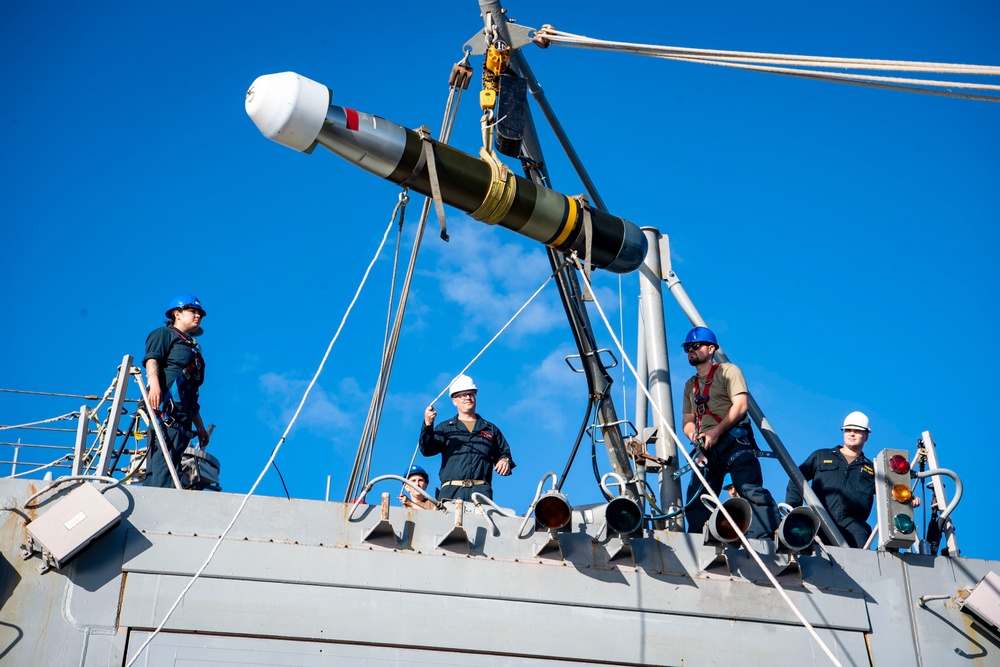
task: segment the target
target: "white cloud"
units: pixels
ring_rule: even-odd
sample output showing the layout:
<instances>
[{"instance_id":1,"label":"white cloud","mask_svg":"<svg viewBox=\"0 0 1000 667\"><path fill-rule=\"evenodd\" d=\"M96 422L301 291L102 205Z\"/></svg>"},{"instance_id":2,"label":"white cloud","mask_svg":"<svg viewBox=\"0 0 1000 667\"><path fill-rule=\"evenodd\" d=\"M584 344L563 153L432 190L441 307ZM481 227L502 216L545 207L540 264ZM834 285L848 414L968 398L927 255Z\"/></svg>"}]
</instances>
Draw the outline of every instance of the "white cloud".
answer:
<instances>
[{"instance_id":1,"label":"white cloud","mask_svg":"<svg viewBox=\"0 0 1000 667\"><path fill-rule=\"evenodd\" d=\"M367 404L367 399L353 378L340 380L337 394L329 395L320 384L314 386L296 422L296 427L310 431L318 435L328 435L333 429L351 429L353 424L357 423L357 407L362 400ZM257 412L261 420L277 432L283 431L291 420L309 382L274 373L266 373L259 378L259 385L263 395L263 402Z\"/></svg>"},{"instance_id":2,"label":"white cloud","mask_svg":"<svg viewBox=\"0 0 1000 667\"><path fill-rule=\"evenodd\" d=\"M470 340L495 333L527 300L552 272L542 245L532 248L522 241L503 242L505 232L476 223L467 218L450 227L451 241L448 245L437 244L433 246L437 259L436 268L430 273L437 279L441 294L447 302L456 304L460 307L462 327L456 334L459 339ZM523 337L547 332L562 324L564 320L554 286L550 284L521 314L508 331L513 341Z\"/></svg>"},{"instance_id":3,"label":"white cloud","mask_svg":"<svg viewBox=\"0 0 1000 667\"><path fill-rule=\"evenodd\" d=\"M586 380L582 374L575 373L566 365L565 356L577 353L571 346L565 345L552 351L533 369L519 380L518 394L520 398L507 409L508 417L535 424L542 431L563 435L578 428L578 421L582 416L586 398Z\"/></svg>"}]
</instances>

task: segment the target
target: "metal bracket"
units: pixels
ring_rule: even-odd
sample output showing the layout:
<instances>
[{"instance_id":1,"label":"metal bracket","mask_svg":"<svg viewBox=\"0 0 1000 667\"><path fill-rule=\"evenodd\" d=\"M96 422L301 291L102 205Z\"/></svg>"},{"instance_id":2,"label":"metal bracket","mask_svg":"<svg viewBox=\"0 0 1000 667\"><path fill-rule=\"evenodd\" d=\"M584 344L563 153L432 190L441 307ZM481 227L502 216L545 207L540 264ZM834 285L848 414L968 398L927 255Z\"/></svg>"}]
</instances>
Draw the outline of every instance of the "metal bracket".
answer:
<instances>
[{"instance_id":1,"label":"metal bracket","mask_svg":"<svg viewBox=\"0 0 1000 667\"><path fill-rule=\"evenodd\" d=\"M522 26L507 20L506 27L509 38L509 45L511 49L516 49L531 43L537 30L527 26ZM484 30L479 30L463 45L463 50L473 55L480 56L485 55L487 48L487 42L484 36Z\"/></svg>"},{"instance_id":2,"label":"metal bracket","mask_svg":"<svg viewBox=\"0 0 1000 667\"><path fill-rule=\"evenodd\" d=\"M605 369L614 369L619 363L619 361L612 351L606 348L595 350L595 353L598 357L599 361L604 365ZM582 368L578 369L571 363L570 359L578 359L582 356L579 354L565 356L564 360L573 372L578 373L584 373L585 369ZM606 365L600 355L607 352L613 361L612 365Z\"/></svg>"}]
</instances>

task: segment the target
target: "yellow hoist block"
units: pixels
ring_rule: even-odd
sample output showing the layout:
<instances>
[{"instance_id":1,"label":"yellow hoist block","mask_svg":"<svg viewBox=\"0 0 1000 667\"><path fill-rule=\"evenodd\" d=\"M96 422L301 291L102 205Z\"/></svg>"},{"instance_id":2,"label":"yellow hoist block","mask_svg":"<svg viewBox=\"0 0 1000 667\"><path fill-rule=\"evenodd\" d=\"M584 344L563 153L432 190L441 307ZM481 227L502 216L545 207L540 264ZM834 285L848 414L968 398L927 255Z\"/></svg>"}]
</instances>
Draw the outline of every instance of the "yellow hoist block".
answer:
<instances>
[{"instance_id":1,"label":"yellow hoist block","mask_svg":"<svg viewBox=\"0 0 1000 667\"><path fill-rule=\"evenodd\" d=\"M503 40L497 40L488 48L483 68L483 89L480 95L480 105L483 110L492 109L496 104L499 74L506 68L511 53L508 45Z\"/></svg>"},{"instance_id":2,"label":"yellow hoist block","mask_svg":"<svg viewBox=\"0 0 1000 667\"><path fill-rule=\"evenodd\" d=\"M510 50L507 44L501 40L498 40L491 44L486 55L485 68L494 74L500 74L506 67L507 62L510 57Z\"/></svg>"},{"instance_id":3,"label":"yellow hoist block","mask_svg":"<svg viewBox=\"0 0 1000 667\"><path fill-rule=\"evenodd\" d=\"M491 109L496 105L497 90L483 89L480 94L480 103L482 110Z\"/></svg>"}]
</instances>

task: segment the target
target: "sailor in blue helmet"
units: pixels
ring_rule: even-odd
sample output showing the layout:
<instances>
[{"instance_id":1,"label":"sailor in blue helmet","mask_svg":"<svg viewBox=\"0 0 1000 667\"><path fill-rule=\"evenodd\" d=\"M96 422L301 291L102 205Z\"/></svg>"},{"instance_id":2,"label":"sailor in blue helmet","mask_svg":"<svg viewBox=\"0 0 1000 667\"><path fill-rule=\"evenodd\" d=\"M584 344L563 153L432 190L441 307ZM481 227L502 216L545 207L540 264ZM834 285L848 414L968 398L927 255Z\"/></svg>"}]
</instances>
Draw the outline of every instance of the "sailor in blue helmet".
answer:
<instances>
[{"instance_id":1,"label":"sailor in blue helmet","mask_svg":"<svg viewBox=\"0 0 1000 667\"><path fill-rule=\"evenodd\" d=\"M706 327L695 327L688 333L683 346L689 362L698 372L685 384L683 398L683 430L685 435L703 451L707 465L704 474L713 491L718 494L722 487L724 478L729 473L738 495L750 502L753 515L750 536L773 537L778 524L776 503L768 490L763 487L762 473L748 415L748 387L741 370L731 363L715 364L713 358L719 344L714 333ZM703 491L700 481L693 474L688 489L686 514L689 532L702 532L705 521L709 518L709 511L698 498Z\"/></svg>"},{"instance_id":2,"label":"sailor in blue helmet","mask_svg":"<svg viewBox=\"0 0 1000 667\"><path fill-rule=\"evenodd\" d=\"M419 448L422 456L442 455L441 469L439 474L442 486L438 493L438 499L457 499L470 500L473 493L480 493L492 500L492 476L494 472L502 476L510 475L515 465L512 459L509 445L500 430L493 424L483 419L476 411L478 390L472 379L465 375L459 375L448 389L452 400L458 411L457 415L435 427L436 411L433 406L426 407L419 439Z\"/></svg>"},{"instance_id":3,"label":"sailor in blue helmet","mask_svg":"<svg viewBox=\"0 0 1000 667\"><path fill-rule=\"evenodd\" d=\"M201 323L206 313L198 298L191 294L181 294L171 300L165 312L166 324L148 334L143 362L147 375L149 406L161 421L168 450L175 468L179 470L182 454L195 434L202 448L209 444L209 436L202 419L199 398L199 388L203 384L205 364L196 336L202 334ZM146 475L143 485L169 488L174 485L153 430L147 450Z\"/></svg>"},{"instance_id":4,"label":"sailor in blue helmet","mask_svg":"<svg viewBox=\"0 0 1000 667\"><path fill-rule=\"evenodd\" d=\"M401 493L399 497L400 502L407 508L424 509L435 509L435 503L430 499L411 489L408 489L408 495ZM410 482L422 490L427 490L429 483L429 476L425 469L418 465L413 464L410 468L405 477Z\"/></svg>"}]
</instances>

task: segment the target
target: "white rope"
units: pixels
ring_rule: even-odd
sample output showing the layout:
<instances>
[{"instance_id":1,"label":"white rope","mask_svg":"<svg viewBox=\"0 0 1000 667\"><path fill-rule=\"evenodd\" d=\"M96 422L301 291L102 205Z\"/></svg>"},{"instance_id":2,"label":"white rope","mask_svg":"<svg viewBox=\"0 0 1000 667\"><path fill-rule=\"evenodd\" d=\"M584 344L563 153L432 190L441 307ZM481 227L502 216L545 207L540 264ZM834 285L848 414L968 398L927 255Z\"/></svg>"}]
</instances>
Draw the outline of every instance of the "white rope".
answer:
<instances>
[{"instance_id":1,"label":"white rope","mask_svg":"<svg viewBox=\"0 0 1000 667\"><path fill-rule=\"evenodd\" d=\"M554 275L550 275L542 284L514 314L480 351L473 358L432 401L432 405L441 399L451 385L458 376L464 374L509 327L514 321L527 307L547 285L552 279Z\"/></svg>"},{"instance_id":2,"label":"white rope","mask_svg":"<svg viewBox=\"0 0 1000 667\"><path fill-rule=\"evenodd\" d=\"M442 398L447 392L451 385L458 376L464 374L509 327L515 320L541 292L553 278L555 273L549 275L543 283L513 315L491 339L463 368L440 392L431 402L432 405ZM414 465L419 448L419 442L417 446L414 450L408 469Z\"/></svg>"},{"instance_id":3,"label":"white rope","mask_svg":"<svg viewBox=\"0 0 1000 667\"><path fill-rule=\"evenodd\" d=\"M914 61L800 55L664 46L603 40L561 31L545 26L537 33L540 38L553 43L564 43L571 46L587 47L599 50L622 51L643 55L655 55L659 56L713 58L747 62L754 61L774 64L793 63L810 66L833 67L875 70L914 71L995 76L1000 76L1000 66L992 66Z\"/></svg>"},{"instance_id":4,"label":"white rope","mask_svg":"<svg viewBox=\"0 0 1000 667\"><path fill-rule=\"evenodd\" d=\"M1000 97L991 95L978 95L929 90L911 86L923 86L994 91L1000 91L1000 85L827 72L795 68L810 67L882 71L915 72L976 76L1000 76L1000 66L992 66L928 62L762 53L652 45L596 39L555 30L548 25L536 32L536 42L607 51L621 52L680 61L714 65L859 85L986 101L1000 102Z\"/></svg>"},{"instance_id":5,"label":"white rope","mask_svg":"<svg viewBox=\"0 0 1000 667\"><path fill-rule=\"evenodd\" d=\"M612 327L595 295L594 303L607 329L627 366L637 380L637 384L646 395L649 405L654 409L665 429L674 441L678 452L682 453L693 473L699 480L704 488L719 506L720 510L736 531L746 551L756 562L789 607L834 664L841 667L841 664L818 635L812 626L791 600L757 553L752 549L743 532L739 530L738 524L722 505L722 501L708 483L684 447L660 410L659 406L643 383L638 382L638 374ZM585 273L581 268L575 251L573 256L582 277L593 295L594 292Z\"/></svg>"},{"instance_id":6,"label":"white rope","mask_svg":"<svg viewBox=\"0 0 1000 667\"><path fill-rule=\"evenodd\" d=\"M0 425L0 430L6 430L22 428L59 421L74 419L79 417L79 412L66 413L66 414L51 418L37 421L14 425Z\"/></svg>"},{"instance_id":7,"label":"white rope","mask_svg":"<svg viewBox=\"0 0 1000 667\"><path fill-rule=\"evenodd\" d=\"M6 476L7 479L17 478L38 472L57 465L72 458L72 454L67 454L47 464L19 473Z\"/></svg>"},{"instance_id":8,"label":"white rope","mask_svg":"<svg viewBox=\"0 0 1000 667\"><path fill-rule=\"evenodd\" d=\"M275 459L304 406L311 391L316 383L341 332L355 304L358 299L372 269L382 251L394 223L393 219L386 228L379 246L365 271L360 284L323 356L321 361L289 423L253 485L244 498L232 519L219 537L205 560L175 600L158 626L147 638L125 667L131 667L150 643L162 630L167 622L193 585L207 568L236 522Z\"/></svg>"}]
</instances>

